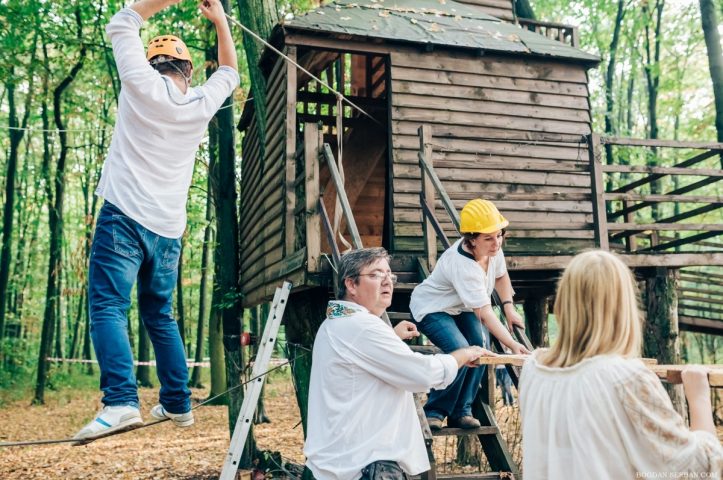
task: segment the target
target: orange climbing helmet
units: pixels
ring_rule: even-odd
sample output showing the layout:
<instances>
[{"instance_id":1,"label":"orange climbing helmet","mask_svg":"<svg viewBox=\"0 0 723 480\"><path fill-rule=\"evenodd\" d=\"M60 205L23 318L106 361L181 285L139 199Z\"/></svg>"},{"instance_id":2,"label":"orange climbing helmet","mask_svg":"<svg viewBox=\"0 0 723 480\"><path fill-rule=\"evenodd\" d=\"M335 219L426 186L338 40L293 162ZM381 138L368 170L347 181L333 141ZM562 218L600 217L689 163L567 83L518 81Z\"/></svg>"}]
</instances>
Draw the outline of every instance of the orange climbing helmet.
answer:
<instances>
[{"instance_id":1,"label":"orange climbing helmet","mask_svg":"<svg viewBox=\"0 0 723 480\"><path fill-rule=\"evenodd\" d=\"M460 233L492 233L504 229L509 225L509 221L505 219L492 202L487 200L483 200L478 198L470 201L464 206L460 214Z\"/></svg>"},{"instance_id":2,"label":"orange climbing helmet","mask_svg":"<svg viewBox=\"0 0 723 480\"><path fill-rule=\"evenodd\" d=\"M149 42L147 50L147 59L152 64L165 62L175 60L184 60L193 63L186 44L178 37L171 35L162 35L154 38Z\"/></svg>"}]
</instances>

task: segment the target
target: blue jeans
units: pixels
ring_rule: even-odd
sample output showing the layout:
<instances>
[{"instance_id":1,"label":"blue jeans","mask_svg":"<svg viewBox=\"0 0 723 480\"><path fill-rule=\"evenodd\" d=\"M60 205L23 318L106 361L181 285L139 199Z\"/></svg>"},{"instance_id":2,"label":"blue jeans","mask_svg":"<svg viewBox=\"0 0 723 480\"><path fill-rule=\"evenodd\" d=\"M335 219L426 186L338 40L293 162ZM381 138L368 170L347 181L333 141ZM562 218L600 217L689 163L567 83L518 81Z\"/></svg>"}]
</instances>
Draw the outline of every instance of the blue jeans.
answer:
<instances>
[{"instance_id":1,"label":"blue jeans","mask_svg":"<svg viewBox=\"0 0 723 480\"><path fill-rule=\"evenodd\" d=\"M187 386L188 376L185 353L177 323L172 316L172 300L177 278L181 244L180 239L165 238L150 231L128 217L107 200L102 207L98 218L92 245L89 272L89 309L91 321L91 336L101 371L100 386L104 394L103 403L107 406L129 405L139 407L136 379L134 373L133 357L129 339L127 313L130 308L132 287L136 281L139 312L155 351L157 363L157 374L161 384L160 402L167 411L173 413L184 413L190 411L190 391Z\"/></svg>"},{"instance_id":2,"label":"blue jeans","mask_svg":"<svg viewBox=\"0 0 723 480\"><path fill-rule=\"evenodd\" d=\"M472 345L484 347L488 344L488 331L473 312L463 312L458 315L452 316L443 312L436 312L426 315L418 325L418 330L426 336L439 348L446 353ZM455 419L472 414L471 405L477 393L485 371L484 367L473 368L463 367L458 372L456 379L445 390L434 390L429 394L427 402L424 408L426 416L442 419L449 417Z\"/></svg>"}]
</instances>

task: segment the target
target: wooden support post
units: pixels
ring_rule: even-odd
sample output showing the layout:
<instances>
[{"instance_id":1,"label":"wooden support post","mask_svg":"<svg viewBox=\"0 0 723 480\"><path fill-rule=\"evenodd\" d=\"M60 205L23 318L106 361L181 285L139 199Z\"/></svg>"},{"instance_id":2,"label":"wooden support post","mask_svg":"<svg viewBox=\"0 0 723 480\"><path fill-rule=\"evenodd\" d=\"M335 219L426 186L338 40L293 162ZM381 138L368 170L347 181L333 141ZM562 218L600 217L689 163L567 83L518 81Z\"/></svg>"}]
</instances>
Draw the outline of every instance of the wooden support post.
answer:
<instances>
[{"instance_id":1,"label":"wooden support post","mask_svg":"<svg viewBox=\"0 0 723 480\"><path fill-rule=\"evenodd\" d=\"M321 221L318 206L320 195L319 158L321 143L321 133L317 124L307 122L304 126L305 192L306 226L307 268L308 272L318 272L320 268L321 244Z\"/></svg>"},{"instance_id":2,"label":"wooden support post","mask_svg":"<svg viewBox=\"0 0 723 480\"><path fill-rule=\"evenodd\" d=\"M548 346L547 327L547 319L549 311L549 298L544 296L533 295L525 299L523 304L523 308L527 325L527 334L534 348Z\"/></svg>"},{"instance_id":3,"label":"wooden support post","mask_svg":"<svg viewBox=\"0 0 723 480\"><path fill-rule=\"evenodd\" d=\"M297 69L290 63L286 63L286 95L285 126L286 130L285 163L285 202L286 206L285 213L285 256L291 255L294 251L296 230L295 225L296 191L295 187L296 171L296 111L297 89ZM286 48L286 55L292 60L296 61L296 47L291 46Z\"/></svg>"},{"instance_id":4,"label":"wooden support post","mask_svg":"<svg viewBox=\"0 0 723 480\"><path fill-rule=\"evenodd\" d=\"M423 215L423 233L425 253L427 261L427 267L429 271L433 270L436 264L437 256L437 237L430 219L425 215ZM423 155L428 165L433 168L432 147L431 143L432 137L432 130L430 125L421 125L418 130L420 145L420 155ZM434 186L429 175L426 174L424 166L420 164L420 168L422 185L422 200L426 205L429 212L435 212L435 195Z\"/></svg>"},{"instance_id":5,"label":"wooden support post","mask_svg":"<svg viewBox=\"0 0 723 480\"><path fill-rule=\"evenodd\" d=\"M598 134L593 134L588 135L588 148L589 152L592 195L593 214L595 226L594 230L596 243L600 249L609 250L606 210L604 196L605 190L602 175L601 150L600 138Z\"/></svg>"},{"instance_id":6,"label":"wooden support post","mask_svg":"<svg viewBox=\"0 0 723 480\"><path fill-rule=\"evenodd\" d=\"M643 356L649 358L655 358L659 364L681 364L679 331L678 326L678 300L677 296L678 282L678 270L660 267L654 269L646 279L645 297L647 318L644 325L643 338ZM687 413L682 386L666 385L675 409L686 419Z\"/></svg>"}]
</instances>

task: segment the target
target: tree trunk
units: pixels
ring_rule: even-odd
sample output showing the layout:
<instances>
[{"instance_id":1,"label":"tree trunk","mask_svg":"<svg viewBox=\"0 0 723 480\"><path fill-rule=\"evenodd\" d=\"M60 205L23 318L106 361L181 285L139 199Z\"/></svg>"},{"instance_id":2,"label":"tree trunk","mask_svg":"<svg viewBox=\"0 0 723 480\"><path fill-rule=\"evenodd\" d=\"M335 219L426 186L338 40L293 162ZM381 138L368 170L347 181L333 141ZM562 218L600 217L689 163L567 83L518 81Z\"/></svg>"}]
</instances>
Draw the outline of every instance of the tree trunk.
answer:
<instances>
[{"instance_id":1,"label":"tree trunk","mask_svg":"<svg viewBox=\"0 0 723 480\"><path fill-rule=\"evenodd\" d=\"M184 240L182 237L181 242L181 249L179 255L177 280L176 291L176 302L177 306L176 311L177 322L183 346L184 346L184 351L187 351L186 344L186 330L184 309L183 296L183 268Z\"/></svg>"},{"instance_id":2,"label":"tree trunk","mask_svg":"<svg viewBox=\"0 0 723 480\"><path fill-rule=\"evenodd\" d=\"M615 102L613 93L614 85L617 51L624 15L624 0L618 0L617 11L612 39L609 48L609 59L606 72L605 83L606 108L605 119L605 133L611 136L615 136L616 130L613 120ZM605 144L606 160L607 163L614 163L612 144Z\"/></svg>"},{"instance_id":3,"label":"tree trunk","mask_svg":"<svg viewBox=\"0 0 723 480\"><path fill-rule=\"evenodd\" d=\"M202 362L204 351L204 324L207 320L207 309L206 304L208 277L208 270L210 258L210 251L212 227L211 227L213 207L211 202L212 194L212 183L210 175L207 183L206 222L204 230L204 238L202 246L201 271L201 276L199 290L199 307L196 340L195 362ZM201 379L202 367L197 365L193 369L191 380L191 385L197 388L202 388Z\"/></svg>"},{"instance_id":4,"label":"tree trunk","mask_svg":"<svg viewBox=\"0 0 723 480\"><path fill-rule=\"evenodd\" d=\"M647 85L648 95L649 139L658 139L657 102L660 80L660 70L661 29L664 0L654 0L655 20L647 2L643 6L643 11L645 15L645 30L644 41L646 53L645 74ZM647 162L650 167L658 165L657 148L653 147L651 150L652 154ZM650 184L651 194L660 194L660 184L657 180ZM651 208L653 221L659 218L659 204L655 203ZM654 29L653 38L653 51L651 51L651 23Z\"/></svg>"},{"instance_id":5,"label":"tree trunk","mask_svg":"<svg viewBox=\"0 0 723 480\"><path fill-rule=\"evenodd\" d=\"M69 73L54 91L53 95L55 124L59 132L60 146L60 151L53 181L55 187L54 198L48 196L50 238L49 243L48 279L46 291L46 299L40 348L39 347L38 370L34 399L35 404L44 404L44 394L47 377L48 365L46 358L52 344L59 293L58 289L61 265L61 253L63 230L63 216L65 180L65 169L68 150L67 141L67 135L62 119L62 94L69 87L82 67L87 53L86 45L82 41L82 23L80 9L76 8L75 14L77 27L77 37L81 46L78 60ZM49 175L49 169L44 171Z\"/></svg>"},{"instance_id":6,"label":"tree trunk","mask_svg":"<svg viewBox=\"0 0 723 480\"><path fill-rule=\"evenodd\" d=\"M143 321L140 317L138 323L138 358L139 364L137 367L136 372L137 382L140 387L153 387L153 384L150 378L150 366L144 363L150 362L150 340Z\"/></svg>"},{"instance_id":7,"label":"tree trunk","mask_svg":"<svg viewBox=\"0 0 723 480\"><path fill-rule=\"evenodd\" d=\"M714 0L700 0L700 5L702 24L708 56L709 67L713 88L716 112L715 121L718 142L723 142L723 57L716 13L716 6Z\"/></svg>"},{"instance_id":8,"label":"tree trunk","mask_svg":"<svg viewBox=\"0 0 723 480\"><path fill-rule=\"evenodd\" d=\"M258 65L264 46L244 31L243 38L243 45L247 60L256 116L258 122L259 144L261 149L260 158L264 158L265 147L266 105L266 80ZM279 20L275 2L271 0L237 0L240 22L264 39L268 39L273 28Z\"/></svg>"},{"instance_id":9,"label":"tree trunk","mask_svg":"<svg viewBox=\"0 0 723 480\"><path fill-rule=\"evenodd\" d=\"M656 268L651 276L646 279L646 308L647 316L644 330L643 357L657 359L659 364L677 364L681 363L678 323L678 300L677 296L678 284L678 271L673 269ZM685 404L682 386L666 385L676 410L686 418Z\"/></svg>"},{"instance_id":10,"label":"tree trunk","mask_svg":"<svg viewBox=\"0 0 723 480\"><path fill-rule=\"evenodd\" d=\"M288 353L294 379L295 391L300 412L304 433L306 437L307 427L308 397L312 357L311 351L316 333L325 317L326 307L329 299L328 290L323 288L308 289L301 293L295 293L290 296L285 312L286 324L286 333Z\"/></svg>"},{"instance_id":11,"label":"tree trunk","mask_svg":"<svg viewBox=\"0 0 723 480\"><path fill-rule=\"evenodd\" d=\"M255 307L251 309L250 334L257 339L256 343L253 347L254 357L258 354L258 343L262 337L268 315L270 311L270 305L267 303ZM254 418L254 424L270 423L271 422L265 411L264 396L265 385L264 383L259 397Z\"/></svg>"},{"instance_id":12,"label":"tree trunk","mask_svg":"<svg viewBox=\"0 0 723 480\"><path fill-rule=\"evenodd\" d=\"M524 300L523 307L526 321L527 321L528 336L531 342L534 347L541 347L548 346L547 319L549 311L549 299L546 297L532 296Z\"/></svg>"},{"instance_id":13,"label":"tree trunk","mask_svg":"<svg viewBox=\"0 0 723 480\"><path fill-rule=\"evenodd\" d=\"M2 244L0 248L0 344L4 338L6 319L9 277L12 251L12 240L15 206L15 188L19 151L19 147L28 126L34 90L34 73L38 33L33 38L32 52L28 69L28 83L22 120L18 122L15 100L15 77L14 66L11 66L6 87L9 111L8 116L10 148L6 165L5 200L3 215Z\"/></svg>"}]
</instances>

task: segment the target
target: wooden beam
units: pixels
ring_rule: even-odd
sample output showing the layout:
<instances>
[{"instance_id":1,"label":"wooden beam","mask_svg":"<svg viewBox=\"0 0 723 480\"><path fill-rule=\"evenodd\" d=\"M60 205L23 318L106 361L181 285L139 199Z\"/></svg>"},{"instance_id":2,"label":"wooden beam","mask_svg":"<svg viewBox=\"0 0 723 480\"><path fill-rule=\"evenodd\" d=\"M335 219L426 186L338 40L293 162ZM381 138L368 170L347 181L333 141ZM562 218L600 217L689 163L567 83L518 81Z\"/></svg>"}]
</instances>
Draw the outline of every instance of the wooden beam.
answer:
<instances>
[{"instance_id":1,"label":"wooden beam","mask_svg":"<svg viewBox=\"0 0 723 480\"><path fill-rule=\"evenodd\" d=\"M600 139L601 144L607 144L623 146L635 146L658 147L680 148L697 149L716 150L723 151L723 143L704 142L684 141L678 141L651 139L640 139L617 137L612 137L602 136Z\"/></svg>"},{"instance_id":2,"label":"wooden beam","mask_svg":"<svg viewBox=\"0 0 723 480\"><path fill-rule=\"evenodd\" d=\"M430 180L439 195L445 210L452 221L456 229L459 229L459 216L452 202L438 177L431 166L427 163L427 159L419 152L418 156L421 166Z\"/></svg>"},{"instance_id":3,"label":"wooden beam","mask_svg":"<svg viewBox=\"0 0 723 480\"><path fill-rule=\"evenodd\" d=\"M285 199L286 203L285 218L285 255L291 255L295 249L296 227L295 229L296 217L294 213L297 201L296 190L294 186L296 175L296 118L297 68L290 63L285 62L286 70L286 82L285 135L286 139L285 154ZM296 61L296 47L290 46L286 48L286 55L292 60Z\"/></svg>"},{"instance_id":4,"label":"wooden beam","mask_svg":"<svg viewBox=\"0 0 723 480\"><path fill-rule=\"evenodd\" d=\"M717 231L723 234L723 224L707 224L665 223L639 224L633 223L608 223L608 231L695 231Z\"/></svg>"},{"instance_id":5,"label":"wooden beam","mask_svg":"<svg viewBox=\"0 0 723 480\"><path fill-rule=\"evenodd\" d=\"M359 249L363 247L361 239L344 187L338 168L335 162L334 157L329 144L325 143L323 147L324 156L336 188L337 197L341 204L342 210L347 221L347 227L351 236L355 248Z\"/></svg>"},{"instance_id":6,"label":"wooden beam","mask_svg":"<svg viewBox=\"0 0 723 480\"><path fill-rule=\"evenodd\" d=\"M719 178L715 177L709 177L666 193L666 195L681 195L698 189L702 187L719 181ZM622 216L653 205L656 202L648 201L644 201L640 203L609 214L607 220L611 220L617 217ZM705 203L712 203L710 202L702 202Z\"/></svg>"},{"instance_id":7,"label":"wooden beam","mask_svg":"<svg viewBox=\"0 0 723 480\"><path fill-rule=\"evenodd\" d=\"M613 190L612 193L623 192L629 191L640 186L650 183L663 177L665 175L659 174L655 174L642 179L637 180L629 184ZM701 162L711 157L716 155L716 151L707 151L672 166L672 168L686 168Z\"/></svg>"},{"instance_id":8,"label":"wooden beam","mask_svg":"<svg viewBox=\"0 0 723 480\"><path fill-rule=\"evenodd\" d=\"M320 213L317 207L320 197L319 157L322 140L320 130L316 124L308 123L304 125L304 151L305 173L305 193L306 227L307 267L308 272L318 272L320 268L321 246L321 220Z\"/></svg>"},{"instance_id":9,"label":"wooden beam","mask_svg":"<svg viewBox=\"0 0 723 480\"><path fill-rule=\"evenodd\" d=\"M720 231L712 231L708 232L704 232L686 237L662 243L647 248L636 250L641 253L667 250L675 247L698 242L702 240L720 235Z\"/></svg>"},{"instance_id":10,"label":"wooden beam","mask_svg":"<svg viewBox=\"0 0 723 480\"><path fill-rule=\"evenodd\" d=\"M320 218L326 234L328 242L332 251L332 256L335 264L338 264L341 256L333 231L329 218L328 214L324 205L323 198L324 197L320 196L318 202L318 209L320 213Z\"/></svg>"},{"instance_id":11,"label":"wooden beam","mask_svg":"<svg viewBox=\"0 0 723 480\"><path fill-rule=\"evenodd\" d=\"M596 134L590 134L588 137L588 150L590 162L593 214L595 219L594 224L595 240L597 245L603 250L609 250L609 244L605 201L604 196L605 189L602 177L602 151L600 147L600 137Z\"/></svg>"},{"instance_id":12,"label":"wooden beam","mask_svg":"<svg viewBox=\"0 0 723 480\"><path fill-rule=\"evenodd\" d=\"M681 372L687 365L655 365L649 367L660 379L662 381L673 384L682 384L682 379ZM723 367L719 365L701 365L708 369L708 381L710 386L714 388L719 388L723 387Z\"/></svg>"},{"instance_id":13,"label":"wooden beam","mask_svg":"<svg viewBox=\"0 0 723 480\"><path fill-rule=\"evenodd\" d=\"M664 194L660 195L652 194L611 193L607 193L602 196L607 201L621 200L634 201L644 201L650 203L674 202L693 203L706 203L719 205L723 205L723 196L719 195L715 196L696 196L682 195Z\"/></svg>"},{"instance_id":14,"label":"wooden beam","mask_svg":"<svg viewBox=\"0 0 723 480\"><path fill-rule=\"evenodd\" d=\"M668 253L664 254L622 254L618 255L628 267L636 269L650 267L673 267L710 266L723 266L723 253ZM512 255L506 257L508 269L512 271L545 270L563 270L575 255L526 256L518 256Z\"/></svg>"},{"instance_id":15,"label":"wooden beam","mask_svg":"<svg viewBox=\"0 0 723 480\"><path fill-rule=\"evenodd\" d=\"M697 169L666 167L640 166L628 165L603 165L601 169L605 172L644 173L650 174L673 175L692 175L714 177L723 177L723 169Z\"/></svg>"},{"instance_id":16,"label":"wooden beam","mask_svg":"<svg viewBox=\"0 0 723 480\"><path fill-rule=\"evenodd\" d=\"M423 218L423 232L425 253L429 270L433 270L436 264L437 256L437 225L433 225L429 215L433 215L435 208L435 189L432 180L420 162L421 181L422 180L420 196L420 202L424 213ZM430 167L433 168L432 129L428 123L419 127L418 131L419 139L419 154Z\"/></svg>"}]
</instances>

